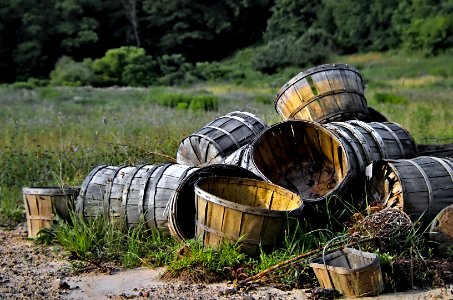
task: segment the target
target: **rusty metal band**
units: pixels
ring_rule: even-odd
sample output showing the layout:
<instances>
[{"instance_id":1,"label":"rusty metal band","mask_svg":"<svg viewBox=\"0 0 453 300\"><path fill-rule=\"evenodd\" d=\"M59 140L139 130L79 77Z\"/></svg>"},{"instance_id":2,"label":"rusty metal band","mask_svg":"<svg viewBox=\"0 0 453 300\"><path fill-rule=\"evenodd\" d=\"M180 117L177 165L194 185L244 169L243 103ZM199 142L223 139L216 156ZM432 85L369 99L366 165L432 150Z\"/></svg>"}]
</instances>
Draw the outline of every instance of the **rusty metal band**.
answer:
<instances>
[{"instance_id":1,"label":"rusty metal band","mask_svg":"<svg viewBox=\"0 0 453 300\"><path fill-rule=\"evenodd\" d=\"M99 171L102 169L107 167L107 165L100 165L93 169L88 175L85 179L81 187L79 194L77 198L76 210L81 214L83 215L84 210L85 200L84 202L86 196L87 190L89 184L93 178L97 173Z\"/></svg>"},{"instance_id":2,"label":"rusty metal band","mask_svg":"<svg viewBox=\"0 0 453 300\"><path fill-rule=\"evenodd\" d=\"M301 109L322 98L329 96L343 93L347 93L356 94L360 96L364 97L363 93L358 92L352 89L348 89L344 88L346 89L337 89L328 91L311 98L306 102L304 102L294 109L288 117L290 119L292 119ZM298 91L295 89L296 92L301 102L303 98L299 95Z\"/></svg>"},{"instance_id":3,"label":"rusty metal band","mask_svg":"<svg viewBox=\"0 0 453 300\"><path fill-rule=\"evenodd\" d=\"M274 243L270 241L262 241L255 239L242 238L242 239L238 236L236 236L228 235L222 232L212 228L208 227L197 220L195 222L196 226L202 229L203 231L211 233L226 239L230 240L235 241L239 240L241 243L254 245L258 245L269 246L274 245Z\"/></svg>"},{"instance_id":4,"label":"rusty metal band","mask_svg":"<svg viewBox=\"0 0 453 300\"><path fill-rule=\"evenodd\" d=\"M238 149L242 146L239 143L231 133L219 127L211 126L205 126L205 128L209 128L220 131L221 132L227 135L234 143Z\"/></svg>"},{"instance_id":5,"label":"rusty metal band","mask_svg":"<svg viewBox=\"0 0 453 300\"><path fill-rule=\"evenodd\" d=\"M380 158L389 158L388 155L385 144L382 138L373 127L364 122L360 121L347 121L354 124L355 124L370 133L373 138L377 143L379 147L379 151L380 151L382 157Z\"/></svg>"},{"instance_id":6,"label":"rusty metal band","mask_svg":"<svg viewBox=\"0 0 453 300\"><path fill-rule=\"evenodd\" d=\"M370 146L362 132L352 125L348 123L344 122L331 122L334 124L349 131L359 142L361 144L361 148L362 148L365 155L366 160L367 164L373 161L371 146L370 148Z\"/></svg>"},{"instance_id":7,"label":"rusty metal band","mask_svg":"<svg viewBox=\"0 0 453 300\"><path fill-rule=\"evenodd\" d=\"M110 211L110 199L111 193L113 186L114 181L118 173L126 166L123 165L119 165L121 166L118 166L114 173L107 179L107 183L104 195L103 204L103 212L105 217L109 217Z\"/></svg>"},{"instance_id":8,"label":"rusty metal band","mask_svg":"<svg viewBox=\"0 0 453 300\"><path fill-rule=\"evenodd\" d=\"M432 206L433 198L432 187L428 177L426 173L417 163L412 160L405 160L417 168L420 173L423 177L425 182L428 189L428 209L426 217L429 218L431 215Z\"/></svg>"}]
</instances>

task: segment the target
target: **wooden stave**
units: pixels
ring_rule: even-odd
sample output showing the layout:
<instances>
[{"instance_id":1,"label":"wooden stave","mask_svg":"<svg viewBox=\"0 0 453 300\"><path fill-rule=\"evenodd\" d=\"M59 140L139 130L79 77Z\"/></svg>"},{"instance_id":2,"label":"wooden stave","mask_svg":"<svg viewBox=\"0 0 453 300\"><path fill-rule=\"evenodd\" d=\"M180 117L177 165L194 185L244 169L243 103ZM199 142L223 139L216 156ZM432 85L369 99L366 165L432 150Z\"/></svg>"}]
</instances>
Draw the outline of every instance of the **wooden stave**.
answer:
<instances>
[{"instance_id":1,"label":"wooden stave","mask_svg":"<svg viewBox=\"0 0 453 300\"><path fill-rule=\"evenodd\" d=\"M199 168L179 164L169 163L167 164L163 164L154 170L149 179L149 184L146 186L144 208L145 206L144 218L146 227L150 229L156 230L165 235L171 235L168 219L169 216L170 202L176 189L181 181ZM164 178L169 181L169 186L162 186L162 181ZM177 171L179 168L179 172L175 174L171 173L173 171Z\"/></svg>"},{"instance_id":2,"label":"wooden stave","mask_svg":"<svg viewBox=\"0 0 453 300\"><path fill-rule=\"evenodd\" d=\"M191 224L187 224L180 214L181 211L189 215L193 213L192 222L195 218L195 193L194 186L197 181L203 178L214 176L240 176L246 178L260 179L259 177L250 171L241 167L233 165L215 164L203 167L196 170L181 181L172 196L170 201L169 216L169 227L171 235L178 241L182 241L196 237L195 236L195 223Z\"/></svg>"}]
</instances>

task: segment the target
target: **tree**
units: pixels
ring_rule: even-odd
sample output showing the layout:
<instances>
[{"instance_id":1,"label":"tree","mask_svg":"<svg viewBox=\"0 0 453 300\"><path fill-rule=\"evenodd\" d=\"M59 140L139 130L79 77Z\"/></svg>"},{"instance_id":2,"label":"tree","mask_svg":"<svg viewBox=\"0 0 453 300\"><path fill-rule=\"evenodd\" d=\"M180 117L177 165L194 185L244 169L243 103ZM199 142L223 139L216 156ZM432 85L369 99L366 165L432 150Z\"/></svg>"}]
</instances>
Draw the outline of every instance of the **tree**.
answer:
<instances>
[{"instance_id":1,"label":"tree","mask_svg":"<svg viewBox=\"0 0 453 300\"><path fill-rule=\"evenodd\" d=\"M199 0L144 0L143 5L146 23L146 30L151 33L152 37L146 41L145 47L158 55L179 53L189 61L208 61L222 58L244 45L255 42L259 37L256 32L261 33L268 16L266 12L270 5L268 0L247 0L243 1L221 0L217 1ZM255 18L250 17L254 14Z\"/></svg>"}]
</instances>

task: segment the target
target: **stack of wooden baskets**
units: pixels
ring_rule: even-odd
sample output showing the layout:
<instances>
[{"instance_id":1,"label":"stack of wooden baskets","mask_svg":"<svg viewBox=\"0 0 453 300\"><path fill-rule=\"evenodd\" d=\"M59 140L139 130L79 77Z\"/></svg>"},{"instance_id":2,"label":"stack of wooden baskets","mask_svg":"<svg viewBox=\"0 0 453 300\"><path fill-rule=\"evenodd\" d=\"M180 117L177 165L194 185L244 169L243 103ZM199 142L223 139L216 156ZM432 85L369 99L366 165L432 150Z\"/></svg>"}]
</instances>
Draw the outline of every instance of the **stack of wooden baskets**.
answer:
<instances>
[{"instance_id":1,"label":"stack of wooden baskets","mask_svg":"<svg viewBox=\"0 0 453 300\"><path fill-rule=\"evenodd\" d=\"M234 111L214 120L184 139L178 148L176 163L134 166L98 166L92 170L83 183L76 201L76 210L87 219L102 215L131 227L143 222L148 227L182 240L201 236L205 245L217 245L225 240L240 243L244 252L255 256L260 246L264 249L272 249L281 239L285 230L303 217L317 228L326 224L325 212L344 209L344 201L351 200L353 205L358 207L366 197L390 207L400 207L414 219L422 218L429 223L443 208L453 203L453 162L447 158L435 157L433 148L417 145L408 131L396 123L388 122L384 116L367 105L362 78L357 68L343 64L327 64L303 71L283 85L275 98L275 109L284 121L269 127L261 118L248 112Z\"/></svg>"}]
</instances>

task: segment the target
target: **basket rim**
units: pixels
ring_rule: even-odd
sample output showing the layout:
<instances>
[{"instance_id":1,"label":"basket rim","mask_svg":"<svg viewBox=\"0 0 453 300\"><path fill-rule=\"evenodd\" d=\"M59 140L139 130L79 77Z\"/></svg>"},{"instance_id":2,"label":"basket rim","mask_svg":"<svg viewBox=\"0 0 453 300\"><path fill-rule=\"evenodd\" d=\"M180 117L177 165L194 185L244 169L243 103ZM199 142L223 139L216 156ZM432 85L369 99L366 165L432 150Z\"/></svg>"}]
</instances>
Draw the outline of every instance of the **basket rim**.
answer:
<instances>
[{"instance_id":1,"label":"basket rim","mask_svg":"<svg viewBox=\"0 0 453 300\"><path fill-rule=\"evenodd\" d=\"M332 64L325 64L313 67L300 72L293 77L282 86L279 90L274 100L274 107L277 111L277 105L282 95L297 82L307 77L319 72L334 70L347 70L355 73L359 75L361 81L363 82L363 79L358 69L350 65L346 64L338 63Z\"/></svg>"},{"instance_id":2,"label":"basket rim","mask_svg":"<svg viewBox=\"0 0 453 300\"><path fill-rule=\"evenodd\" d=\"M318 257L311 260L309 264L313 269L319 269L323 270L334 271L335 273L344 275L363 271L372 267L380 266L380 261L378 255L374 253L362 251L352 248L346 247L340 250L337 250L327 255L326 256L326 261L334 259L344 255L346 253L357 255L362 254L362 256L369 259L373 259L371 262L365 265L358 268L353 269L349 269L342 267L337 267L326 264L325 266L322 262L322 258ZM317 263L320 259L321 263Z\"/></svg>"},{"instance_id":3,"label":"basket rim","mask_svg":"<svg viewBox=\"0 0 453 300\"><path fill-rule=\"evenodd\" d=\"M45 186L39 187L31 186L29 187L23 187L22 190L22 194L37 195L71 195L75 193L79 193L81 189L81 187L77 186L57 187L59 186Z\"/></svg>"},{"instance_id":4,"label":"basket rim","mask_svg":"<svg viewBox=\"0 0 453 300\"><path fill-rule=\"evenodd\" d=\"M338 184L327 193L317 198L307 198L303 200L309 202L315 203L313 202L321 201L334 195L338 191L342 190L344 186L346 186L351 176L351 164L349 163L350 159L349 155L345 148L343 141L329 130L321 125L322 124L316 122L307 120L302 120L292 119L290 120L286 120L275 124L262 131L260 135L256 138L250 146L251 155L251 162L255 170L259 173L258 175L266 181L271 182L271 181L260 169L256 164L253 154L256 150L257 144L262 141L264 135L279 127L283 126L287 126L289 124L304 124L304 126L309 126L314 128L328 135L340 145L344 155L346 162L346 169L344 172L345 176L340 180L339 180Z\"/></svg>"},{"instance_id":5,"label":"basket rim","mask_svg":"<svg viewBox=\"0 0 453 300\"><path fill-rule=\"evenodd\" d=\"M222 164L213 164L205 166L199 168L185 177L182 181L178 183L178 186L172 194L168 204L170 208L168 221L170 230L175 238L179 240L194 238L186 235L187 231L183 229L182 223L176 216L176 208L181 201L187 203L187 201L183 201L186 197L182 194L185 189L191 191L193 200L195 196L194 186L198 180L215 176L220 177L215 173L220 173L226 170L229 172L237 171L238 174L241 174L242 178L251 178L259 180L259 177L251 171L239 166ZM193 202L194 212L196 211L196 205L194 200Z\"/></svg>"},{"instance_id":6,"label":"basket rim","mask_svg":"<svg viewBox=\"0 0 453 300\"><path fill-rule=\"evenodd\" d=\"M304 207L304 201L300 197L300 196L282 187L272 183L259 180L255 179L235 177L214 176L198 180L195 184L195 194L210 202L236 210L242 211L264 216L273 217L292 216L299 215ZM229 200L224 199L214 195L202 189L199 185L204 182L213 180L224 180L235 183L246 182L246 181L255 183L255 184L263 186L264 185L269 186L285 194L294 196L292 197L300 200L300 204L297 208L290 210L275 210L262 208L236 203Z\"/></svg>"}]
</instances>

